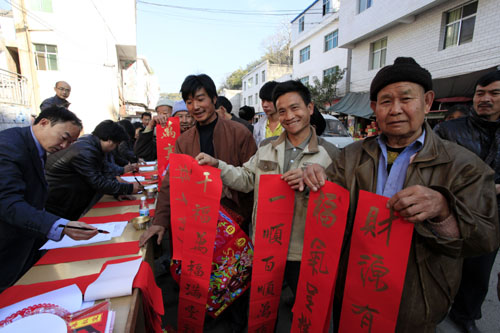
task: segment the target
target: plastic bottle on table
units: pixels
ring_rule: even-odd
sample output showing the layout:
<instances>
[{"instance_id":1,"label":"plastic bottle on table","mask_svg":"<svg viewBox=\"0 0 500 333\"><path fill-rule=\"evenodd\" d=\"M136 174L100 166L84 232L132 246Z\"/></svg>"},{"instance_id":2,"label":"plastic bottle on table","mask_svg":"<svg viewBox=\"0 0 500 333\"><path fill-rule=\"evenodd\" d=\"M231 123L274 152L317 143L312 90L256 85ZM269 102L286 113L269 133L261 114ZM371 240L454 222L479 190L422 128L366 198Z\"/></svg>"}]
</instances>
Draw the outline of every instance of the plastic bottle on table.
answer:
<instances>
[{"instance_id":1,"label":"plastic bottle on table","mask_svg":"<svg viewBox=\"0 0 500 333\"><path fill-rule=\"evenodd\" d=\"M145 196L142 196L139 208L139 212L140 216L149 216L149 207Z\"/></svg>"}]
</instances>

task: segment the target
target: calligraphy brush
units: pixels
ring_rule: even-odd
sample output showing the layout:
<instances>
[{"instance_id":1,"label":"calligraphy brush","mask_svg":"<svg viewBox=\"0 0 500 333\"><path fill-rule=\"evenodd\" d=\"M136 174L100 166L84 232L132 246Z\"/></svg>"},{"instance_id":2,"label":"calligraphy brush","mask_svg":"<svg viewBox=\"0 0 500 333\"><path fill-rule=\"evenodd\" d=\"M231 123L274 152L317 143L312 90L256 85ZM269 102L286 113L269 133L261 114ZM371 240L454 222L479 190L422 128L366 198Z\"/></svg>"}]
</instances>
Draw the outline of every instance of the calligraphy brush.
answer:
<instances>
[{"instance_id":1,"label":"calligraphy brush","mask_svg":"<svg viewBox=\"0 0 500 333\"><path fill-rule=\"evenodd\" d=\"M133 171L133 174L134 178L141 187L144 187L137 178L135 174L136 174L136 171Z\"/></svg>"},{"instance_id":2,"label":"calligraphy brush","mask_svg":"<svg viewBox=\"0 0 500 333\"><path fill-rule=\"evenodd\" d=\"M91 231L95 229L85 228L86 227L69 226L62 224L61 224L57 227L68 228L82 230L86 230ZM98 233L110 234L109 233L109 231L98 229L97 228Z\"/></svg>"}]
</instances>

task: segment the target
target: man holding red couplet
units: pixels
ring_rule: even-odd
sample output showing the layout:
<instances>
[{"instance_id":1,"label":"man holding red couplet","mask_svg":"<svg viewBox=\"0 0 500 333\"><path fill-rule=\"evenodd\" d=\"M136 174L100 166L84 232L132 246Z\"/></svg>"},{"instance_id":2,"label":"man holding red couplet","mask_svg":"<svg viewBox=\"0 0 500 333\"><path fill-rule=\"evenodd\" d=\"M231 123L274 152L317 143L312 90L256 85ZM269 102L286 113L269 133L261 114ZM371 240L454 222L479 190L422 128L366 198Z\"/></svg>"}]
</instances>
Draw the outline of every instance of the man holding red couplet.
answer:
<instances>
[{"instance_id":1,"label":"man holding red couplet","mask_svg":"<svg viewBox=\"0 0 500 333\"><path fill-rule=\"evenodd\" d=\"M339 320L338 312L342 303L353 224L360 189L391 198L386 204L415 226L395 332L434 332L438 323L444 319L459 287L463 257L479 255L493 251L499 244L498 218L493 171L476 156L467 150L453 143L439 139L425 121L425 116L430 110L434 97L431 74L412 59L400 57L394 63L381 69L372 81L370 91L371 107L375 113L382 134L347 146L328 172L328 179L348 189L351 196L346 230L339 268L339 276L336 287L334 320ZM314 192L324 184L326 177L324 169L316 165L308 167L304 175L304 181Z\"/></svg>"},{"instance_id":2,"label":"man holding red couplet","mask_svg":"<svg viewBox=\"0 0 500 333\"><path fill-rule=\"evenodd\" d=\"M209 155L201 153L196 158L202 166L206 164L222 169L221 176L223 184L233 189L244 192L254 191L254 206L252 222L252 240L255 240L257 199L260 176L267 174L283 174L282 178L296 191L292 228L285 272L285 279L295 295L299 276L302 254L308 199L307 193L303 191L304 187L302 180L302 168L313 163L317 163L325 167L329 167L339 154L339 150L334 146L316 135L314 128L310 126L310 119L314 108L309 90L299 81L290 81L279 83L273 90L273 101L279 116L279 120L285 131L280 136L263 140L256 154L246 163L241 167L232 166Z\"/></svg>"}]
</instances>

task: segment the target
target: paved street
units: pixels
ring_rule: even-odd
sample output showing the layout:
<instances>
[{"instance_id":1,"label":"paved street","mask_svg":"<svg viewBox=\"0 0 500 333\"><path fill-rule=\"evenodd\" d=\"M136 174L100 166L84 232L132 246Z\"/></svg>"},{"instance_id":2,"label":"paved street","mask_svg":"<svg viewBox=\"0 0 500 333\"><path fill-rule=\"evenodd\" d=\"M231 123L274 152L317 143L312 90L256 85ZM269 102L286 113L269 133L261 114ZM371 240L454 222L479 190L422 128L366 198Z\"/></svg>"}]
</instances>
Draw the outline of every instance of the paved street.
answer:
<instances>
[{"instance_id":1,"label":"paved street","mask_svg":"<svg viewBox=\"0 0 500 333\"><path fill-rule=\"evenodd\" d=\"M484 333L496 333L500 332L500 302L497 295L497 282L498 280L497 275L500 270L500 255L497 255L494 267L493 267L490 281L490 285L487 297L483 304L482 311L483 317L477 323L478 328ZM462 333L448 317L438 326L437 333Z\"/></svg>"}]
</instances>

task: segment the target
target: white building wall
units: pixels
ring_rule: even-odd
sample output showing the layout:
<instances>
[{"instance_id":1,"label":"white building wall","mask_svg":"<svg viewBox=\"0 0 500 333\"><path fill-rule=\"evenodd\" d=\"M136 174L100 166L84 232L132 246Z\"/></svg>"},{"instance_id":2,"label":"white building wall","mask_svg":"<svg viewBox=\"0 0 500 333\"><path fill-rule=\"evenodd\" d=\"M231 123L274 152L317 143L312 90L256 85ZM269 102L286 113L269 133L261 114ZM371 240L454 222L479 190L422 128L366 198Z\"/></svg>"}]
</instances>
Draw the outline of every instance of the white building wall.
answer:
<instances>
[{"instance_id":1,"label":"white building wall","mask_svg":"<svg viewBox=\"0 0 500 333\"><path fill-rule=\"evenodd\" d=\"M266 82L278 79L292 72L292 67L287 65L270 64L268 61L265 61L255 67L246 75L242 79L241 106L246 105L254 107L256 113L263 112L260 99L258 96L261 88ZM265 81L262 80L262 72L265 71ZM249 87L249 82L250 78L253 82L252 87ZM255 83L255 78L258 74L258 84ZM252 104L249 103L249 97L252 96Z\"/></svg>"},{"instance_id":2,"label":"white building wall","mask_svg":"<svg viewBox=\"0 0 500 333\"><path fill-rule=\"evenodd\" d=\"M413 15L437 5L448 1L444 0L373 0L371 7L359 13L359 0L343 0L341 6L340 30L342 30L342 35L340 38L340 46L347 44L356 42L364 36L384 29L391 25L395 24L400 20L402 21L411 20Z\"/></svg>"},{"instance_id":3,"label":"white building wall","mask_svg":"<svg viewBox=\"0 0 500 333\"><path fill-rule=\"evenodd\" d=\"M117 45L121 45L120 50L125 49L131 59L135 59L136 32L135 1L129 0L85 1L71 0L52 0L52 13L37 11L29 8L28 22L31 32L32 43L57 45L58 71L37 70L41 101L54 95L54 85L56 81L63 80L68 82L72 88L71 96L67 100L71 102L70 109L82 119L85 133L91 132L100 121L107 119L117 119L120 103L119 91L121 84L121 70L118 57ZM126 55L121 51L122 59Z\"/></svg>"},{"instance_id":4,"label":"white building wall","mask_svg":"<svg viewBox=\"0 0 500 333\"><path fill-rule=\"evenodd\" d=\"M305 16L305 28L303 32L298 33L298 17L292 23L292 41L291 45L293 54L293 78L298 79L309 77L309 84L313 84L313 78L317 77L321 82L323 78L323 71L331 67L338 66L341 70L347 67L347 50L337 47L324 52L324 37L338 29L340 38L341 33L339 29L339 14L335 11L338 9L338 2L333 2L332 6L336 5L331 12L323 16L322 11L323 1L317 1L299 17ZM300 63L300 51L310 45L310 59ZM341 95L345 94L345 78L337 84L338 94Z\"/></svg>"},{"instance_id":5,"label":"white building wall","mask_svg":"<svg viewBox=\"0 0 500 333\"><path fill-rule=\"evenodd\" d=\"M411 56L422 66L430 71L434 78L443 78L472 72L495 66L500 64L500 36L496 30L500 24L500 0L479 0L472 42L457 46L442 49L444 27L444 13L468 2L461 0L455 0L444 3L416 16L415 21L410 24L399 24L356 44L352 51L351 91L357 92L369 90L370 83L379 69L369 70L370 43L387 36L387 50L386 65L393 63L395 58L402 56Z\"/></svg>"}]
</instances>

